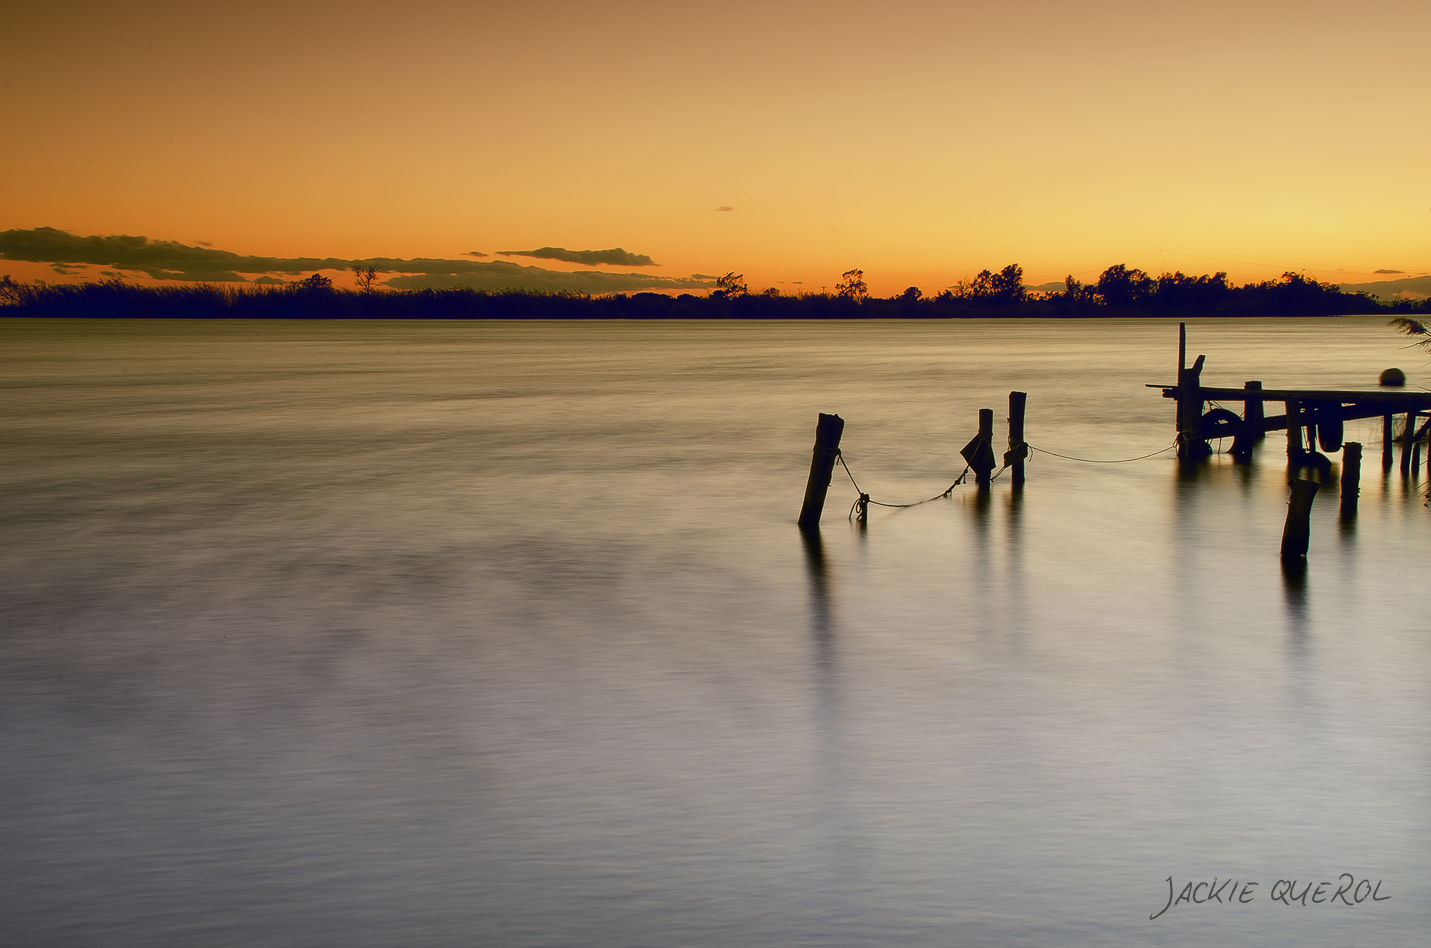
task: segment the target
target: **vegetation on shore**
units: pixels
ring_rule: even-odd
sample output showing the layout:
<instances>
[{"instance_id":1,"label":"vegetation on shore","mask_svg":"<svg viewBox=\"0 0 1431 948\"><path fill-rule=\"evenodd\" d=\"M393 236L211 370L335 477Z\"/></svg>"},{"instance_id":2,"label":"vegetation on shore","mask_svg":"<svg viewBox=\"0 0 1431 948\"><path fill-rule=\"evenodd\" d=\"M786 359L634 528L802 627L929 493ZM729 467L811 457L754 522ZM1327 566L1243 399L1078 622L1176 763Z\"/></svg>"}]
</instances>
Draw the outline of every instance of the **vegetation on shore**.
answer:
<instances>
[{"instance_id":1,"label":"vegetation on shore","mask_svg":"<svg viewBox=\"0 0 1431 948\"><path fill-rule=\"evenodd\" d=\"M1118 265L1106 269L1096 283L1083 284L1069 276L1062 291L1037 294L1023 285L1021 268L1011 264L997 273L986 270L930 297L914 286L891 298L871 298L861 270L846 271L833 293L787 295L774 288L751 293L739 274L727 273L708 296L643 293L599 296L514 290L493 292L458 288L397 291L379 288L372 271L355 269L357 289L337 288L322 274L279 286L212 284L140 287L116 279L74 284L22 283L0 278L0 314L8 316L118 318L505 319L742 318L765 319L1205 316L1305 316L1431 313L1431 300L1397 300L1386 303L1290 272L1277 280L1233 286L1223 272L1198 276L1166 273L1156 277Z\"/></svg>"}]
</instances>

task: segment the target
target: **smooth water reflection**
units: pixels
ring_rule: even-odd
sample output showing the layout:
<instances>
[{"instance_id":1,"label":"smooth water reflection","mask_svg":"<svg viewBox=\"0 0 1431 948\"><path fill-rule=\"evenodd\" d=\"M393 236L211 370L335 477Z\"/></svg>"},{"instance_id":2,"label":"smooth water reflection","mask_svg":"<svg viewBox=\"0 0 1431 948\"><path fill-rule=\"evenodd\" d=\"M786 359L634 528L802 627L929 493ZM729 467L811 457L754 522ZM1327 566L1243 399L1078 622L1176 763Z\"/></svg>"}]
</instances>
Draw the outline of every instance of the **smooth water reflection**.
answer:
<instances>
[{"instance_id":1,"label":"smooth water reflection","mask_svg":"<svg viewBox=\"0 0 1431 948\"><path fill-rule=\"evenodd\" d=\"M997 945L1412 944L1429 921L1421 872L1431 848L1426 625L1416 606L1415 569L1429 551L1424 484L1378 470L1379 421L1346 432L1368 446L1358 521L1339 527L1334 472L1316 502L1306 575L1285 575L1277 557L1287 494L1282 439L1272 436L1247 467L1222 456L1182 474L1170 458L1094 466L1036 453L1021 497L1007 485L848 523L852 489L836 480L816 542L794 530L818 410L845 417L844 456L874 498L897 504L929 496L951 482L981 406L1002 418L1009 389L1029 391L1028 439L1047 450L1103 460L1145 454L1172 441L1172 405L1142 384L1170 380L1177 326L1149 321L1055 323L719 324L3 324L0 592L0 932L10 944ZM1207 383L1358 387L1405 354L1379 320L1194 323L1191 346L1208 354ZM1383 879L1390 901L1352 906L1179 906L1149 922L1175 880L1333 878L1342 871Z\"/></svg>"}]
</instances>

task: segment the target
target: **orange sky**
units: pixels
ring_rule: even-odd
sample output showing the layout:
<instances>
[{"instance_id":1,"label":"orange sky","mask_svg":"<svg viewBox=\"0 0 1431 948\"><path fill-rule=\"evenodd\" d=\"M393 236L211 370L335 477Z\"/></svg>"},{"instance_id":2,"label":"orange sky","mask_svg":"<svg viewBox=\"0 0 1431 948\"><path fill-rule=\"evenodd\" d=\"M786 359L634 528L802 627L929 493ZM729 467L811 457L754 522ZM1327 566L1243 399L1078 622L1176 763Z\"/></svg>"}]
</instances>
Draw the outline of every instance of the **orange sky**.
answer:
<instances>
[{"instance_id":1,"label":"orange sky","mask_svg":"<svg viewBox=\"0 0 1431 948\"><path fill-rule=\"evenodd\" d=\"M914 284L932 292L982 268L1020 262L1031 285L1073 274L1092 280L1109 263L1197 272L1225 269L1239 282L1301 268L1323 279L1361 283L1377 269L1431 271L1431 60L1424 54L1431 4L1298 2L712 3L295 3L49 3L4 14L7 53L0 61L7 143L0 151L0 229L50 226L81 234L132 234L272 256L442 256L549 245L650 254L664 276L743 271L751 286L817 290L857 265L880 295Z\"/></svg>"}]
</instances>

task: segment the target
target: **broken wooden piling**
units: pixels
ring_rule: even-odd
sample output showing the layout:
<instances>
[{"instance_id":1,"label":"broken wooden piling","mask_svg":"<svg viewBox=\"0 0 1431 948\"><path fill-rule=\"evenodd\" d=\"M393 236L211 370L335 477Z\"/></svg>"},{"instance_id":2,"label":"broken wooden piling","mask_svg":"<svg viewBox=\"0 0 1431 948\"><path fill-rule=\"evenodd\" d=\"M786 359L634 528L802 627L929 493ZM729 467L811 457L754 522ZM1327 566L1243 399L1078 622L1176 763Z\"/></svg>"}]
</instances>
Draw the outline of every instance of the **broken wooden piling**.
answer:
<instances>
[{"instance_id":1,"label":"broken wooden piling","mask_svg":"<svg viewBox=\"0 0 1431 948\"><path fill-rule=\"evenodd\" d=\"M1299 479L1290 482L1291 493L1281 546L1281 558L1284 564L1295 563L1305 557L1309 549L1310 529L1309 521L1312 504L1320 485L1313 481Z\"/></svg>"},{"instance_id":2,"label":"broken wooden piling","mask_svg":"<svg viewBox=\"0 0 1431 948\"><path fill-rule=\"evenodd\" d=\"M975 473L975 481L979 493L987 493L990 487L992 476L996 463L992 448L993 409L980 409L978 434L959 452L968 465Z\"/></svg>"},{"instance_id":3,"label":"broken wooden piling","mask_svg":"<svg viewBox=\"0 0 1431 948\"><path fill-rule=\"evenodd\" d=\"M839 455L839 445L845 423L838 415L819 413L810 471L798 525L803 532L818 531L820 519L830 483L835 462Z\"/></svg>"}]
</instances>

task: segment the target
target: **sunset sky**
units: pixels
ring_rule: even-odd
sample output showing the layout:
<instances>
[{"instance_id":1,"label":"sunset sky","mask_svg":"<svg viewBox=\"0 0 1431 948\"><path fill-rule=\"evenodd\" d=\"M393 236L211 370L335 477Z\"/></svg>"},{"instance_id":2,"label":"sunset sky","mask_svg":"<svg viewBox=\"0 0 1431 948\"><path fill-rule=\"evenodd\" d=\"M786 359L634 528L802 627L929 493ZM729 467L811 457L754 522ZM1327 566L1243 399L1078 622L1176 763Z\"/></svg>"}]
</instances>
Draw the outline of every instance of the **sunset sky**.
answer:
<instances>
[{"instance_id":1,"label":"sunset sky","mask_svg":"<svg viewBox=\"0 0 1431 948\"><path fill-rule=\"evenodd\" d=\"M436 258L545 247L624 250L656 262L640 271L670 278L741 271L752 287L818 290L857 266L880 295L917 284L930 293L984 268L1019 262L1032 286L1122 263L1148 270L1229 271L1235 281L1270 278L1289 268L1339 282L1365 282L1378 270L1431 271L1431 4L1421 2L1098 2L482 3L60 3L16 5L4 13L5 148L0 149L0 230L53 227L79 235L137 235L259 256ZM23 278L55 278L46 265L0 260L0 269ZM526 265L572 270L592 265L516 258Z\"/></svg>"}]
</instances>

